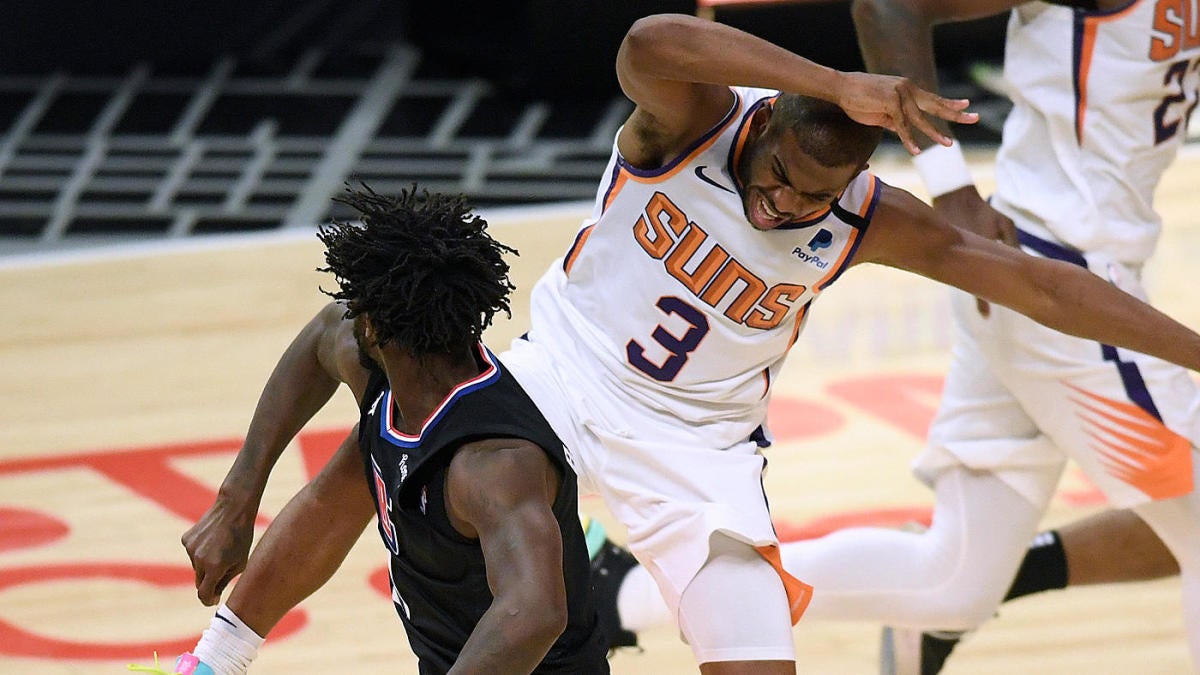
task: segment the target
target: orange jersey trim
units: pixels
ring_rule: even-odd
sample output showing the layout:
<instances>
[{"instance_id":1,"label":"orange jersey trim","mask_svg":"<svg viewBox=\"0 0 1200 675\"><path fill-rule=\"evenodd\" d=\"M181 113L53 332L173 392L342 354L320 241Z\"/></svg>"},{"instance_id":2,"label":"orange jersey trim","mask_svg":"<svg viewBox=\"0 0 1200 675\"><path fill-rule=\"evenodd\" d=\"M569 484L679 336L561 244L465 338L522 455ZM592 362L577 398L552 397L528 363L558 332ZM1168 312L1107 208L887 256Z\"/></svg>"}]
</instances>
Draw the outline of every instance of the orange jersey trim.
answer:
<instances>
[{"instance_id":1,"label":"orange jersey trim","mask_svg":"<svg viewBox=\"0 0 1200 675\"><path fill-rule=\"evenodd\" d=\"M612 186L606 195L602 207L602 213L607 211L607 210L626 183L630 175L622 168L618 167L617 175Z\"/></svg>"},{"instance_id":2,"label":"orange jersey trim","mask_svg":"<svg viewBox=\"0 0 1200 675\"><path fill-rule=\"evenodd\" d=\"M798 339L808 308L811 306L812 298L801 307L797 313L794 327L790 338L787 347L789 351Z\"/></svg>"},{"instance_id":3,"label":"orange jersey trim","mask_svg":"<svg viewBox=\"0 0 1200 675\"><path fill-rule=\"evenodd\" d=\"M565 274L569 275L572 267L581 252L595 225L595 224L586 227L578 234L576 240L572 246L565 259L563 265Z\"/></svg>"},{"instance_id":4,"label":"orange jersey trim","mask_svg":"<svg viewBox=\"0 0 1200 675\"><path fill-rule=\"evenodd\" d=\"M1087 109L1087 84L1095 42L1097 22L1090 18L1083 21L1080 51L1078 58L1078 69L1076 75L1077 82L1076 113L1075 118L1077 142L1082 143L1083 139L1085 118Z\"/></svg>"},{"instance_id":5,"label":"orange jersey trim","mask_svg":"<svg viewBox=\"0 0 1200 675\"><path fill-rule=\"evenodd\" d=\"M842 268L851 252L855 249L855 243L860 234L860 229L854 228L836 263L830 267L830 269L812 288L819 293L833 276L834 277Z\"/></svg>"},{"instance_id":6,"label":"orange jersey trim","mask_svg":"<svg viewBox=\"0 0 1200 675\"><path fill-rule=\"evenodd\" d=\"M1132 12L1143 0L1134 0L1124 7L1110 12L1089 14L1077 15L1076 22L1075 86L1076 102L1075 127L1077 142L1081 144L1083 139L1088 96L1088 81L1095 45L1097 31L1100 24L1121 18Z\"/></svg>"},{"instance_id":7,"label":"orange jersey trim","mask_svg":"<svg viewBox=\"0 0 1200 675\"><path fill-rule=\"evenodd\" d=\"M866 191L866 195L857 212L860 217L866 219L876 198L877 179L874 174L868 174L870 182Z\"/></svg>"}]
</instances>

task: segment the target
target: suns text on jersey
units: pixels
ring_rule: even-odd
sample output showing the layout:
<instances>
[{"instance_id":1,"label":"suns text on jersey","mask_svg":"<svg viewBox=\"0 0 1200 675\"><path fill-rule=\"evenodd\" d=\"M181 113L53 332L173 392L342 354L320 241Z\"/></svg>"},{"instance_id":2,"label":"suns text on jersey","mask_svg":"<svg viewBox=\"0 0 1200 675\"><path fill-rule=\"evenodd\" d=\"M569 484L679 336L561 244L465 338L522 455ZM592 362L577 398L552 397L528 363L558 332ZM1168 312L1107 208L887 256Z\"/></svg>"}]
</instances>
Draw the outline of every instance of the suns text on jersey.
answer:
<instances>
[{"instance_id":1,"label":"suns text on jersey","mask_svg":"<svg viewBox=\"0 0 1200 675\"><path fill-rule=\"evenodd\" d=\"M800 284L778 283L770 287L718 244L710 248L701 261L690 272L686 268L710 236L698 223L689 221L684 212L661 192L655 192L633 226L634 237L647 254L663 263L667 273L678 281L696 297L714 309L728 296L737 293L723 313L728 319L751 328L766 330L774 328L781 323L794 303L804 295L808 287Z\"/></svg>"},{"instance_id":2,"label":"suns text on jersey","mask_svg":"<svg viewBox=\"0 0 1200 675\"><path fill-rule=\"evenodd\" d=\"M1153 30L1149 55L1153 61L1164 61L1173 58L1181 51L1187 51L1200 47L1200 8L1194 0L1157 0L1154 13Z\"/></svg>"}]
</instances>

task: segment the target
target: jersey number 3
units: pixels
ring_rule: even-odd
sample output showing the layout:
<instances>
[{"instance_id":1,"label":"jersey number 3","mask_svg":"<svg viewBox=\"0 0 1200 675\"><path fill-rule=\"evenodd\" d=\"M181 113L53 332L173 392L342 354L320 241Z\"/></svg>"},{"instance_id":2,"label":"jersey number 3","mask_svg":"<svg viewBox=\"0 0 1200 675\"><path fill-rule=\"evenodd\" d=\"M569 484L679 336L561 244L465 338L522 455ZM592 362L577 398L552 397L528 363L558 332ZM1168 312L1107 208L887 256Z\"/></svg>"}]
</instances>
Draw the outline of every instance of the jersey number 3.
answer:
<instances>
[{"instance_id":1,"label":"jersey number 3","mask_svg":"<svg viewBox=\"0 0 1200 675\"><path fill-rule=\"evenodd\" d=\"M697 348L710 329L708 321L702 312L674 296L663 296L656 302L656 306L665 314L678 316L688 324L687 330L680 336L674 335L660 324L651 332L651 337L670 354L661 364L654 363L646 357L644 347L634 339L627 343L627 356L630 363L636 368L657 381L666 382L673 381L688 360L690 353Z\"/></svg>"}]
</instances>

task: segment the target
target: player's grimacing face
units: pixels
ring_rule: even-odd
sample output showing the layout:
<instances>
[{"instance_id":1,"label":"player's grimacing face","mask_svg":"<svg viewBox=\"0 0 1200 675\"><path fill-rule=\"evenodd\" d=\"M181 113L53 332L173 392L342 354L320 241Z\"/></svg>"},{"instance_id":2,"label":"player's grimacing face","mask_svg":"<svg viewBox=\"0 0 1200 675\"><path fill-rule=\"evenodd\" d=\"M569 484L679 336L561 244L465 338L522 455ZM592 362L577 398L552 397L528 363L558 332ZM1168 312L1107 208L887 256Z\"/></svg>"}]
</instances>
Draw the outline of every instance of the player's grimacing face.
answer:
<instances>
[{"instance_id":1,"label":"player's grimacing face","mask_svg":"<svg viewBox=\"0 0 1200 675\"><path fill-rule=\"evenodd\" d=\"M739 165L739 178L743 187L742 195L745 217L756 230L772 230L784 224L806 220L822 213L843 190L860 169L857 165L830 167L824 166L802 150L791 129L775 132L767 131L748 141Z\"/></svg>"}]
</instances>

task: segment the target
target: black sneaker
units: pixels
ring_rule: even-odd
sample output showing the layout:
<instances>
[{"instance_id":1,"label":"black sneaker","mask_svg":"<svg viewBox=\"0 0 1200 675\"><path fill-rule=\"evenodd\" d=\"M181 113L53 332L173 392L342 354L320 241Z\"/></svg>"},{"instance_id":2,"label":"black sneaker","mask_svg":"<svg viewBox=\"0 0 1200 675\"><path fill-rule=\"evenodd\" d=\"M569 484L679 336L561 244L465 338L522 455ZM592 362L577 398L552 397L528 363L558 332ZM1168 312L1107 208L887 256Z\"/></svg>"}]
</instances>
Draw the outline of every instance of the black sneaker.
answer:
<instances>
[{"instance_id":1,"label":"black sneaker","mask_svg":"<svg viewBox=\"0 0 1200 675\"><path fill-rule=\"evenodd\" d=\"M880 675L936 675L941 672L950 654L965 635L961 632L942 631L936 632L922 632L916 629L885 627L881 635L880 662Z\"/></svg>"},{"instance_id":2,"label":"black sneaker","mask_svg":"<svg viewBox=\"0 0 1200 675\"><path fill-rule=\"evenodd\" d=\"M602 542L591 556L591 575L600 628L606 637L610 653L617 648L637 646L637 634L621 627L617 606L617 597L621 584L628 572L638 564L632 554L605 537L603 525L593 519L585 519L585 531L590 544L597 541ZM590 554L594 546L589 545Z\"/></svg>"}]
</instances>

